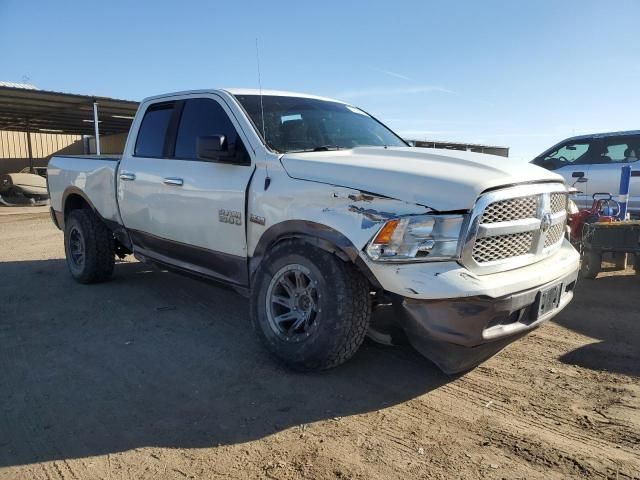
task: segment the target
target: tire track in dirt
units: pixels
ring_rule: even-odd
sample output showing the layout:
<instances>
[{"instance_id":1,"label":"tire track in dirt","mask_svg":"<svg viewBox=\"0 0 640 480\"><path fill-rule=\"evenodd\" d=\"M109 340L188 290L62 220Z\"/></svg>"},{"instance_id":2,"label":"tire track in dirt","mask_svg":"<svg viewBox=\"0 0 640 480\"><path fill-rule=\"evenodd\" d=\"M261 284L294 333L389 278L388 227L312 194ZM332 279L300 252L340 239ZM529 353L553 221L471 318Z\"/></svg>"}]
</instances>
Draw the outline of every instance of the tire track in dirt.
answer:
<instances>
[{"instance_id":1,"label":"tire track in dirt","mask_svg":"<svg viewBox=\"0 0 640 480\"><path fill-rule=\"evenodd\" d=\"M571 416L570 412L549 409L548 406L533 399L529 401L527 414L519 416L519 420L524 424L534 428L542 428L574 441L589 443L595 447L605 448L611 446L611 439L594 438L591 432L583 432L584 427L575 416ZM486 381L474 375L469 375L454 385L445 386L444 390L450 388L455 391L452 394L458 397L465 397L471 402L486 395ZM518 412L508 406L509 400L517 396L524 398L524 391L513 388L503 383L500 392L501 399L491 399L491 411L507 416L518 416ZM621 437L633 437L633 433L625 428L626 432L621 433ZM571 426L573 430L567 431L564 427ZM632 453L630 448L628 453Z\"/></svg>"},{"instance_id":2,"label":"tire track in dirt","mask_svg":"<svg viewBox=\"0 0 640 480\"><path fill-rule=\"evenodd\" d=\"M524 455L529 460L534 460L543 464L556 465L562 463L565 468L572 467L571 472L575 474L611 474L613 469L604 465L592 466L588 460L577 460L577 458L588 459L595 450L605 454L610 465L623 465L630 472L638 458L637 445L626 444L622 446L615 441L620 437L606 439L596 436L591 432L585 433L580 425L569 414L550 409L548 403L538 403L535 398L529 405L535 416L516 411L503 401L487 400L490 405L482 414L486 417L486 428L494 434L492 440L501 439L499 443L513 453L522 451L536 452L536 455ZM443 404L449 404L455 400L468 403L469 408L457 413L468 419L470 429L477 423L468 413L482 408L481 403L490 397L487 393L487 379L483 378L482 371L474 371L461 379L440 389L436 395L444 395ZM515 388L500 384L500 395L502 399L529 394L526 390ZM527 437L538 439L545 445L551 446L541 449L537 444L524 440L522 435L513 432L527 432ZM619 472L631 478L632 473ZM521 447L523 441L528 445L525 449ZM503 419L508 419L507 425Z\"/></svg>"}]
</instances>

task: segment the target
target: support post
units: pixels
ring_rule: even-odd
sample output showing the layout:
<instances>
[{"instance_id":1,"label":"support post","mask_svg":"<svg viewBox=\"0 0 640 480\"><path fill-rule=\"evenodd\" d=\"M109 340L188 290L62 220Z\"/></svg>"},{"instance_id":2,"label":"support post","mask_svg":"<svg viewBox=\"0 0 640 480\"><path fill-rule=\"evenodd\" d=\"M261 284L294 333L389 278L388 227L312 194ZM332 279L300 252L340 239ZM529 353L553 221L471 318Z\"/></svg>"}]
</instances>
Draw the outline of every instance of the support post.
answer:
<instances>
[{"instance_id":1,"label":"support post","mask_svg":"<svg viewBox=\"0 0 640 480\"><path fill-rule=\"evenodd\" d=\"M31 135L30 137L31 132L29 122L27 119L27 127L26 131L27 141L27 146L29 162L29 172L34 174L33 157L31 138Z\"/></svg>"},{"instance_id":2,"label":"support post","mask_svg":"<svg viewBox=\"0 0 640 480\"><path fill-rule=\"evenodd\" d=\"M100 143L99 131L98 108L98 103L94 101L93 105L94 121L95 140L96 146L96 154L99 155L101 154Z\"/></svg>"}]
</instances>

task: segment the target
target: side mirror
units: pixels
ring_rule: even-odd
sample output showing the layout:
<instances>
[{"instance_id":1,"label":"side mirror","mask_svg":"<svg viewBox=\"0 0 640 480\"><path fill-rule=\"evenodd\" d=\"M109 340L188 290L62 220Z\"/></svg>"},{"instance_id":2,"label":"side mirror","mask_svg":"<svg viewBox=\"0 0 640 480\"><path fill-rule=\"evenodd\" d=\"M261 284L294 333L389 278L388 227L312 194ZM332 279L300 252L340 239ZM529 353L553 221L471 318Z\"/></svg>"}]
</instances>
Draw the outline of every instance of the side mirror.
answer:
<instances>
[{"instance_id":1,"label":"side mirror","mask_svg":"<svg viewBox=\"0 0 640 480\"><path fill-rule=\"evenodd\" d=\"M222 162L230 162L234 160L235 156L235 148L232 146L230 147L225 136L223 135L211 135L209 136L198 136L196 148L198 158L205 160L208 160Z\"/></svg>"}]
</instances>

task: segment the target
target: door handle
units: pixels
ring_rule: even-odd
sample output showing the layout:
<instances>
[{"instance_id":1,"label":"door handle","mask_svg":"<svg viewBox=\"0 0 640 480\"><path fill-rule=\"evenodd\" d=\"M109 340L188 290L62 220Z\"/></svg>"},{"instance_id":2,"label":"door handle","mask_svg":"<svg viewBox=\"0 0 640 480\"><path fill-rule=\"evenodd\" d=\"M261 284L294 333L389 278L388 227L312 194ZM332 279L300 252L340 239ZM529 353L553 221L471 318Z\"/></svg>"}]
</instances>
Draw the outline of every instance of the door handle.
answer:
<instances>
[{"instance_id":1,"label":"door handle","mask_svg":"<svg viewBox=\"0 0 640 480\"><path fill-rule=\"evenodd\" d=\"M136 179L136 175L134 173L126 172L122 172L119 176L120 180L129 181L133 181Z\"/></svg>"},{"instance_id":2,"label":"door handle","mask_svg":"<svg viewBox=\"0 0 640 480\"><path fill-rule=\"evenodd\" d=\"M167 185L178 186L182 186L184 183L183 179L174 177L166 177L168 178L164 178L163 183Z\"/></svg>"},{"instance_id":3,"label":"door handle","mask_svg":"<svg viewBox=\"0 0 640 480\"><path fill-rule=\"evenodd\" d=\"M580 171L576 171L572 173L572 177L577 178L584 177L584 172Z\"/></svg>"}]
</instances>

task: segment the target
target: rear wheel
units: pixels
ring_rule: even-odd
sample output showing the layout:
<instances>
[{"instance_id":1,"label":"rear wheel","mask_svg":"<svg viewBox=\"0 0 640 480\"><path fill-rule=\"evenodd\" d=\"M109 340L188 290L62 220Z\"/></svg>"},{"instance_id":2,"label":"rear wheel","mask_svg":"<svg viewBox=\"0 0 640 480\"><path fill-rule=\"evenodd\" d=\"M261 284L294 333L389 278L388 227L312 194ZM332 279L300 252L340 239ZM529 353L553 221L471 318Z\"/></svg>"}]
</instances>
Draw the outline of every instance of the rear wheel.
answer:
<instances>
[{"instance_id":1,"label":"rear wheel","mask_svg":"<svg viewBox=\"0 0 640 480\"><path fill-rule=\"evenodd\" d=\"M588 251L583 254L581 268L580 272L582 277L588 279L595 279L601 270L602 259L601 254L597 252Z\"/></svg>"},{"instance_id":2,"label":"rear wheel","mask_svg":"<svg viewBox=\"0 0 640 480\"><path fill-rule=\"evenodd\" d=\"M72 276L80 283L97 283L107 280L112 275L115 261L114 241L111 233L95 213L87 209L74 210L66 217L65 224L64 241L67 264Z\"/></svg>"},{"instance_id":3,"label":"rear wheel","mask_svg":"<svg viewBox=\"0 0 640 480\"><path fill-rule=\"evenodd\" d=\"M298 241L285 241L275 246L262 262L256 274L252 296L251 309L253 325L263 343L271 354L293 369L306 371L327 369L339 365L352 357L363 342L369 323L371 308L368 282L352 265L344 262L328 252Z\"/></svg>"}]
</instances>

